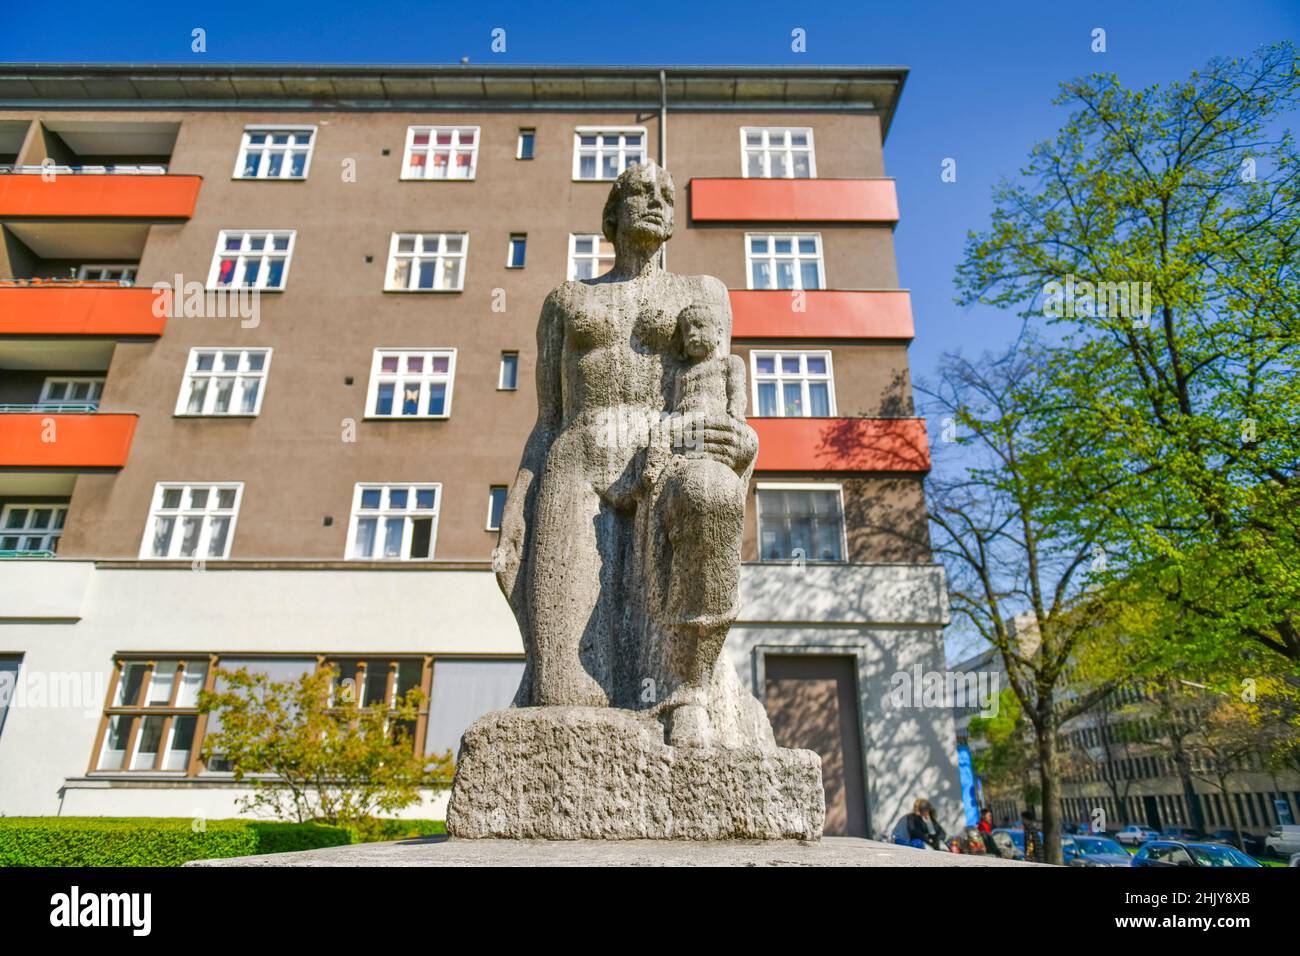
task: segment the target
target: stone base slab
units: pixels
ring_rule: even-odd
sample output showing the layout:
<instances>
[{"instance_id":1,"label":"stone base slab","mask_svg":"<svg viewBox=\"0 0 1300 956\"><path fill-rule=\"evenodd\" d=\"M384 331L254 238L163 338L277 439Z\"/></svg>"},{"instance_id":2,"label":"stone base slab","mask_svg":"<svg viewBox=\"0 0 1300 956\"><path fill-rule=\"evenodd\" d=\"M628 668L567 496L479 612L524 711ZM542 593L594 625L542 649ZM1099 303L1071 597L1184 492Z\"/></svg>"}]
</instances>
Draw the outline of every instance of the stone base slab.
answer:
<instances>
[{"instance_id":1,"label":"stone base slab","mask_svg":"<svg viewBox=\"0 0 1300 956\"><path fill-rule=\"evenodd\" d=\"M447 818L448 833L460 839L503 838L529 840L638 840L819 839L823 830L825 808L819 756L812 751L750 747L673 747L664 743L658 720L611 708L546 707L509 709L491 713L473 723L463 735Z\"/></svg>"},{"instance_id":2,"label":"stone base slab","mask_svg":"<svg viewBox=\"0 0 1300 956\"><path fill-rule=\"evenodd\" d=\"M904 867L1033 867L1041 865L979 855L963 855L904 847L857 838L826 837L817 842L783 841L735 841L595 840L567 841L517 840L465 840L438 837L234 858L193 861L187 867L571 867L591 866L706 867L741 866Z\"/></svg>"}]
</instances>

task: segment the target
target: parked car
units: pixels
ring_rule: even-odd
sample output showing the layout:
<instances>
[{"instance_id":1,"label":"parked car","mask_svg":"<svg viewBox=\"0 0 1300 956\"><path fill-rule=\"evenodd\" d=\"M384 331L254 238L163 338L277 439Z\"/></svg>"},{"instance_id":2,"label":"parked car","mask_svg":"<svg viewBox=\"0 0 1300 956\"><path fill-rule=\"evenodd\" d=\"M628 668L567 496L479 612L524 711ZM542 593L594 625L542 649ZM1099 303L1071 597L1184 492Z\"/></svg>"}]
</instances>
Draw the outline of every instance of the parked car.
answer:
<instances>
[{"instance_id":1,"label":"parked car","mask_svg":"<svg viewBox=\"0 0 1300 956\"><path fill-rule=\"evenodd\" d=\"M1262 865L1234 847L1212 843L1185 843L1176 841L1157 839L1145 843L1130 862L1133 867L1258 867Z\"/></svg>"},{"instance_id":2,"label":"parked car","mask_svg":"<svg viewBox=\"0 0 1300 956\"><path fill-rule=\"evenodd\" d=\"M1153 829L1135 824L1130 824L1116 833L1115 838L1119 843L1130 846L1139 846L1151 840L1159 839L1160 834Z\"/></svg>"},{"instance_id":3,"label":"parked car","mask_svg":"<svg viewBox=\"0 0 1300 956\"><path fill-rule=\"evenodd\" d=\"M1203 842L1205 838L1204 834L1191 827L1174 826L1166 828L1160 832L1160 838L1163 839L1181 842Z\"/></svg>"},{"instance_id":4,"label":"parked car","mask_svg":"<svg viewBox=\"0 0 1300 956\"><path fill-rule=\"evenodd\" d=\"M1300 825L1279 825L1272 828L1264 839L1264 849L1266 853L1281 856L1286 856L1292 853L1300 852Z\"/></svg>"},{"instance_id":5,"label":"parked car","mask_svg":"<svg viewBox=\"0 0 1300 956\"><path fill-rule=\"evenodd\" d=\"M1112 839L1106 837L1077 835L1064 842L1063 849L1065 863L1069 866L1098 867L1127 867L1132 865L1132 858L1128 852Z\"/></svg>"},{"instance_id":6,"label":"parked car","mask_svg":"<svg viewBox=\"0 0 1300 956\"><path fill-rule=\"evenodd\" d=\"M1289 867L1300 867L1300 852L1292 854L1289 861Z\"/></svg>"},{"instance_id":7,"label":"parked car","mask_svg":"<svg viewBox=\"0 0 1300 956\"><path fill-rule=\"evenodd\" d=\"M1205 842L1220 843L1235 847L1252 856L1261 856L1264 851L1263 840L1255 835L1242 831L1242 842L1238 841L1236 833L1233 829L1217 829L1209 836Z\"/></svg>"}]
</instances>

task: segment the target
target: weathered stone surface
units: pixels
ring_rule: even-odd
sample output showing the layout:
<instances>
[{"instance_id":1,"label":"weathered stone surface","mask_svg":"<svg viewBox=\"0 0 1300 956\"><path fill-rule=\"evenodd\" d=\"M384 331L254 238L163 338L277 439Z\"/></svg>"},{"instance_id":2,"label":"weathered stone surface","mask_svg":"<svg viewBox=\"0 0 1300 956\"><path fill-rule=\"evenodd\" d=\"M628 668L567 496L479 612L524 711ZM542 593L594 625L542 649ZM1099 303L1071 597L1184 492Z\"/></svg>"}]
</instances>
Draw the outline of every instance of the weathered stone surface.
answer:
<instances>
[{"instance_id":1,"label":"weathered stone surface","mask_svg":"<svg viewBox=\"0 0 1300 956\"><path fill-rule=\"evenodd\" d=\"M458 837L534 839L815 839L821 835L825 811L819 756L809 751L754 747L725 748L666 745L657 721L612 708L546 707L497 711L473 723L462 739L455 787L448 811L448 829Z\"/></svg>"},{"instance_id":2,"label":"weathered stone surface","mask_svg":"<svg viewBox=\"0 0 1300 956\"><path fill-rule=\"evenodd\" d=\"M898 846L858 838L828 837L816 842L787 840L747 841L586 840L564 841L534 840L466 840L458 838L438 837L344 846L316 850L189 862L188 867L606 867L617 866L658 867L791 866L812 867L1039 867L1044 865L982 856L956 854Z\"/></svg>"},{"instance_id":3,"label":"weathered stone surface","mask_svg":"<svg viewBox=\"0 0 1300 956\"><path fill-rule=\"evenodd\" d=\"M820 837L824 815L819 761L815 754L777 749L766 713L720 653L737 614L741 544L748 487L758 449L757 436L746 420L745 366L730 350L732 319L727 288L716 277L667 273L660 251L673 232L675 188L668 171L650 163L630 166L612 185L602 216L602 231L614 248L614 267L602 277L563 283L547 296L538 321L536 370L538 415L504 505L493 569L520 626L526 658L514 711L489 715L465 733L449 812L448 831L462 837L655 838Z\"/></svg>"}]
</instances>

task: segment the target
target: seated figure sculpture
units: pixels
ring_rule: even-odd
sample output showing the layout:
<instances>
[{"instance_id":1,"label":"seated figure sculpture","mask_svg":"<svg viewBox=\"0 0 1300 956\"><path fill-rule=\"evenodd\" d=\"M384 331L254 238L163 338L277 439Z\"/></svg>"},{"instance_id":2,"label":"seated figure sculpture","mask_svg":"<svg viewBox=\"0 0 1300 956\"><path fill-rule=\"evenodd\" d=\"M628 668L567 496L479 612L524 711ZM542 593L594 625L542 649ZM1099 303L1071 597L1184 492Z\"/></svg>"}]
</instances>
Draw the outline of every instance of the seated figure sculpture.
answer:
<instances>
[{"instance_id":1,"label":"seated figure sculpture","mask_svg":"<svg viewBox=\"0 0 1300 956\"><path fill-rule=\"evenodd\" d=\"M538 322L537 417L505 504L494 568L524 638L525 670L512 708L476 720L462 739L447 826L455 837L819 837L825 810L817 755L776 747L766 714L721 652L736 615L745 502L758 445L745 416L744 365L730 354L731 311L727 289L717 278L667 273L659 251L672 233L675 193L668 171L653 164L633 165L614 181L601 224L616 253L612 270L596 279L565 282L547 296Z\"/></svg>"}]
</instances>

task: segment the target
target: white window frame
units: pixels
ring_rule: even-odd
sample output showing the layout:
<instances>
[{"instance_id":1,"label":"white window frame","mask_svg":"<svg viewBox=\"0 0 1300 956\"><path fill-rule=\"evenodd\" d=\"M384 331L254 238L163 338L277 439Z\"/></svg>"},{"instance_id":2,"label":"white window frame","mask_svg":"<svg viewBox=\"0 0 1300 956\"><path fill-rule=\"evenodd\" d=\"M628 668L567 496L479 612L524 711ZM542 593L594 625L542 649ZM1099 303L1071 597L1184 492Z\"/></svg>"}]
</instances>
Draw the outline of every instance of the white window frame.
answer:
<instances>
[{"instance_id":1,"label":"white window frame","mask_svg":"<svg viewBox=\"0 0 1300 956\"><path fill-rule=\"evenodd\" d=\"M760 491L794 491L837 492L841 519L841 557L839 561L827 561L804 556L806 562L830 565L849 564L849 555L847 533L847 516L844 503L843 486L837 482L755 482L756 542L758 559L761 563L776 564L795 560L792 555L777 559L767 559L763 557L762 534L762 507Z\"/></svg>"},{"instance_id":2,"label":"white window frame","mask_svg":"<svg viewBox=\"0 0 1300 956\"><path fill-rule=\"evenodd\" d=\"M630 165L627 161L628 148L624 140L627 135L639 135L641 139L639 150L641 157L638 162L645 163L648 157L648 145L647 128L643 126L579 126L574 129L572 165L572 180L583 182L611 182ZM580 143L583 136L602 136L618 133L619 137L616 147L611 148L599 143L593 147L585 147ZM596 176L586 177L580 175L581 159L584 150L589 152L594 149L596 162L595 166ZM601 176L603 154L612 151L618 156L617 171L613 177Z\"/></svg>"},{"instance_id":3,"label":"white window frame","mask_svg":"<svg viewBox=\"0 0 1300 956\"><path fill-rule=\"evenodd\" d=\"M319 131L315 125L273 124L251 124L244 127L234 169L231 178L236 180L255 181L303 181L308 178ZM281 174L273 176L267 174L270 165L269 153L282 152L287 160L289 152L301 151L301 145L296 143L277 144L269 143L255 145L250 142L252 135L287 133L292 137L297 134L310 133L310 139L306 146L303 174L297 176L289 174L292 165L291 161L281 161ZM256 175L248 176L243 173L247 154L254 149L262 154Z\"/></svg>"},{"instance_id":4,"label":"white window frame","mask_svg":"<svg viewBox=\"0 0 1300 956\"><path fill-rule=\"evenodd\" d=\"M508 499L509 491L509 486L503 485L491 485L489 488L489 493L487 505L487 512L485 524L485 530L490 531L500 531L500 524L495 525L492 523L493 501L492 492L498 489L504 490L505 494L503 498L502 512L504 517L504 511L505 503Z\"/></svg>"},{"instance_id":5,"label":"white window frame","mask_svg":"<svg viewBox=\"0 0 1300 956\"><path fill-rule=\"evenodd\" d=\"M826 417L836 417L837 411L832 354L831 350L819 350L764 348L755 348L750 351L750 377L752 388L752 414L756 417L814 417L809 414L798 416L785 415L784 385L797 382L801 387L801 401L805 410L810 408L808 384L812 382L826 382L828 395L828 412ZM761 375L762 382L773 382L777 388L777 414L773 416L761 416L759 397L760 374L758 370L758 359L763 356L775 357L774 373ZM810 356L825 358L827 372L823 376L807 373L807 360ZM798 355L800 360L800 371L796 373L787 373L781 370L781 357Z\"/></svg>"},{"instance_id":6,"label":"white window frame","mask_svg":"<svg viewBox=\"0 0 1300 956\"><path fill-rule=\"evenodd\" d=\"M793 159L795 153L807 152L810 179L817 178L815 158L815 145L812 127L758 127L750 126L740 128L741 169L743 178L785 178L789 179L800 178L793 175L794 164ZM789 175L782 177L773 177L771 173L771 160L773 152L785 152ZM762 155L763 176L751 176L749 169L749 152L760 151ZM807 137L807 147L798 147L788 144L794 133L804 133ZM753 148L747 144L747 138L750 133L760 133L762 138L762 146ZM770 141L773 133L783 133L782 145L772 145Z\"/></svg>"},{"instance_id":7,"label":"white window frame","mask_svg":"<svg viewBox=\"0 0 1300 956\"><path fill-rule=\"evenodd\" d=\"M516 154L515 158L518 160L531 160L536 157L537 143L537 131L536 127L522 127L518 129L517 137ZM532 155L524 157L522 147L525 134L531 134L532 144Z\"/></svg>"},{"instance_id":8,"label":"white window frame","mask_svg":"<svg viewBox=\"0 0 1300 956\"><path fill-rule=\"evenodd\" d=\"M465 125L443 125L439 126L409 126L406 135L400 179L411 181L472 181L476 179L478 149L482 141L481 127ZM447 170L458 169L455 159L468 148L470 158L467 176L432 176L433 165L432 160L433 154L441 149L435 141L438 134L450 132L452 143L443 147L448 153ZM411 174L411 157L417 148L425 153L424 175ZM460 142L461 130L472 130L474 134L473 145L468 147ZM414 142L415 137L422 133L429 134L429 144L418 147Z\"/></svg>"},{"instance_id":9,"label":"white window frame","mask_svg":"<svg viewBox=\"0 0 1300 956\"><path fill-rule=\"evenodd\" d=\"M507 391L519 391L519 356L521 354L517 351L503 350L500 355L498 382L497 389ZM513 386L506 386L505 381L506 357L513 357L514 361L515 382Z\"/></svg>"},{"instance_id":10,"label":"white window frame","mask_svg":"<svg viewBox=\"0 0 1300 956\"><path fill-rule=\"evenodd\" d=\"M268 229L225 229L219 231L206 288L219 291L250 289L266 292L284 291L288 283L293 253L296 243L296 230ZM236 259L235 275L242 275L247 259L260 258L257 280L254 285L218 285L221 261L226 258ZM270 271L269 260L282 257L284 261L280 285L268 287L265 283ZM266 241L262 250L247 249L243 248L252 237L261 237ZM265 247L274 242L275 237L288 237L287 248L280 250ZM240 237L240 249L232 252L226 249L227 239L236 236Z\"/></svg>"},{"instance_id":11,"label":"white window frame","mask_svg":"<svg viewBox=\"0 0 1300 956\"><path fill-rule=\"evenodd\" d=\"M57 551L55 544L61 537L66 524L69 502L37 502L9 501L0 510L0 539L11 537L23 538L38 537L42 539L45 547L34 549L24 548L10 549L18 551ZM34 510L49 509L53 512L51 525L46 529L29 529L26 523L30 522ZM9 515L15 510L27 510L28 514L23 528L8 529ZM56 514L61 511L64 519L59 521Z\"/></svg>"},{"instance_id":12,"label":"white window frame","mask_svg":"<svg viewBox=\"0 0 1300 956\"><path fill-rule=\"evenodd\" d=\"M583 254L582 259L591 259L597 267L603 262L608 262L610 268L614 267L615 255L613 244L608 242L603 235L595 234L569 234L567 271L566 276L569 281L577 281L577 265L578 255L576 251L577 240L589 239L593 240L594 254ZM600 251L601 243L609 245L609 251L607 255L602 255ZM596 278L610 270L606 269L602 272L598 272L590 278Z\"/></svg>"},{"instance_id":13,"label":"white window frame","mask_svg":"<svg viewBox=\"0 0 1300 956\"><path fill-rule=\"evenodd\" d=\"M452 414L457 356L457 348L412 348L380 347L373 350L370 380L368 386L364 418L368 419L389 420L411 420L418 419L435 420L448 419ZM377 411L379 387L386 381L414 378L419 379L420 389L416 414L405 414L396 411L383 415ZM449 358L448 370L445 374L426 371L414 373L403 371L407 358L413 355L423 356L428 368L435 356ZM429 386L443 382L446 386L443 414L433 415L420 410L428 408ZM398 360L398 372L382 372L382 360L390 356L396 356ZM403 403L395 391L393 408L398 409Z\"/></svg>"},{"instance_id":14,"label":"white window frame","mask_svg":"<svg viewBox=\"0 0 1300 956\"><path fill-rule=\"evenodd\" d=\"M213 346L215 347L192 347L189 352L174 412L174 416L185 417L249 418L259 415L266 392L273 348L234 348ZM214 411L218 391L212 386L216 380L234 378L228 411ZM207 379L209 383L204 395L202 411L189 411L189 401L194 381L199 378ZM249 412L241 411L244 381L257 380L259 384L253 410ZM239 368L231 373L220 368L221 356L229 353L239 353ZM197 365L199 355L214 353L213 370L198 370ZM250 353L261 353L264 357L262 369L254 370L247 368Z\"/></svg>"},{"instance_id":15,"label":"white window frame","mask_svg":"<svg viewBox=\"0 0 1300 956\"><path fill-rule=\"evenodd\" d=\"M442 482L357 482L354 487L351 514L345 546L345 560L394 562L433 560L436 554L436 546L443 491ZM379 520L374 541L376 548L383 549L383 519L401 517L405 518L399 557L374 556L364 557L354 555L357 530L361 520L372 516ZM412 541L413 519L418 517L431 517L429 553L426 557L413 558L409 556ZM361 504L363 491L376 489L381 491L381 507L375 510L366 509L362 514ZM434 505L432 511L414 508L416 490L434 490ZM388 506L389 494L395 489L408 491L408 506L404 509L395 509Z\"/></svg>"},{"instance_id":16,"label":"white window frame","mask_svg":"<svg viewBox=\"0 0 1300 956\"><path fill-rule=\"evenodd\" d=\"M130 287L134 285L138 272L138 264L116 263L114 264L84 264L79 267L77 277L79 281L110 282L115 282L122 286ZM121 272L119 276L105 275L114 272Z\"/></svg>"},{"instance_id":17,"label":"white window frame","mask_svg":"<svg viewBox=\"0 0 1300 956\"><path fill-rule=\"evenodd\" d=\"M235 536L238 516L242 502L243 482L216 482L195 481L191 482L156 482L140 548L140 560L223 560L229 556ZM180 555L180 545L183 540L180 519L173 523L167 555L153 555L153 546L155 527L160 517L180 518L200 516L203 520L194 555ZM234 504L229 510L206 505L201 510L186 506L191 492L196 489L207 489L210 501L215 502L218 491L234 489L235 493ZM230 517L222 554L210 555L211 517ZM174 509L163 509L162 504L165 492L174 489L181 490L181 506Z\"/></svg>"},{"instance_id":18,"label":"white window frame","mask_svg":"<svg viewBox=\"0 0 1300 956\"><path fill-rule=\"evenodd\" d=\"M746 232L744 236L744 243L746 278L746 288L752 290L759 288L754 285L753 265L756 260L766 260L770 263L772 279L776 281L777 274L776 263L778 259L792 258L794 264L793 275L795 284L788 290L782 289L776 285L761 287L768 290L791 291L802 290L802 271L798 265L803 261L814 258L817 265L819 282L816 290L823 290L828 288L821 232L780 232L776 233ZM817 246L813 256L798 252L798 240L812 238ZM793 251L789 256L775 253L775 242L780 239L791 239ZM752 253L752 239L767 239L769 252L762 254Z\"/></svg>"},{"instance_id":19,"label":"white window frame","mask_svg":"<svg viewBox=\"0 0 1300 956\"><path fill-rule=\"evenodd\" d=\"M102 399L102 395L106 380L106 376L66 376L48 377L44 379L37 405L42 407L53 406L84 405L93 406L97 409ZM51 396L52 386L90 383L90 397L83 401L75 399L59 399Z\"/></svg>"},{"instance_id":20,"label":"white window frame","mask_svg":"<svg viewBox=\"0 0 1300 956\"><path fill-rule=\"evenodd\" d=\"M432 293L463 292L468 265L469 232L395 232L391 234L389 255L385 275L385 292ZM427 288L410 285L411 280L418 276L418 263L424 260L435 261L434 278L435 286ZM458 284L450 288L437 288L437 282L441 281L443 261L459 259ZM395 266L399 259L411 259L412 267L408 272L408 284L404 286L395 285L393 277ZM448 237L461 237L461 249L459 253L446 251ZM425 252L425 239L428 235L438 237L437 251ZM406 239L414 239L414 249L410 252L399 252L399 244Z\"/></svg>"},{"instance_id":21,"label":"white window frame","mask_svg":"<svg viewBox=\"0 0 1300 956\"><path fill-rule=\"evenodd\" d=\"M508 239L506 263L506 268L511 269L522 269L526 267L527 249L527 233L510 233ZM514 245L516 240L521 240L523 245L524 255L524 263L519 265L514 265L512 261Z\"/></svg>"}]
</instances>

